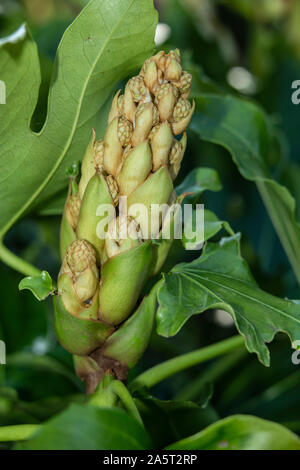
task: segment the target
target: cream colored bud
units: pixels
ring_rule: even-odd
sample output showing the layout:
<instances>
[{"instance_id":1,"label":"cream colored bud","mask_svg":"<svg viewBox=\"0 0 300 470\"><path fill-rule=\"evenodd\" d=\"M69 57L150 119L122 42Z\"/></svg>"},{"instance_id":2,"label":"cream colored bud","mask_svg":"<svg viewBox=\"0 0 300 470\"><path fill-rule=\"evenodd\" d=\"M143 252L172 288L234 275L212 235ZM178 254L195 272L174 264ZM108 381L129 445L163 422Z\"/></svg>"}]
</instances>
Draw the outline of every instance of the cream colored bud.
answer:
<instances>
[{"instance_id":1,"label":"cream colored bud","mask_svg":"<svg viewBox=\"0 0 300 470\"><path fill-rule=\"evenodd\" d=\"M168 56L166 61L165 68L165 79L172 81L178 81L180 78L182 71L181 65L180 65L179 61L172 57L172 56Z\"/></svg>"},{"instance_id":2,"label":"cream colored bud","mask_svg":"<svg viewBox=\"0 0 300 470\"><path fill-rule=\"evenodd\" d=\"M122 145L119 138L118 131L118 125L119 117L115 117L108 126L104 138L104 157L103 161L105 172L115 175L120 164L123 150Z\"/></svg>"},{"instance_id":3,"label":"cream colored bud","mask_svg":"<svg viewBox=\"0 0 300 470\"><path fill-rule=\"evenodd\" d=\"M104 157L103 162L105 171L115 176L120 165L122 157L123 149L130 141L132 133L132 126L131 122L122 116L114 118L108 126L105 134L104 141Z\"/></svg>"},{"instance_id":4,"label":"cream colored bud","mask_svg":"<svg viewBox=\"0 0 300 470\"><path fill-rule=\"evenodd\" d=\"M70 195L67 200L65 208L65 214L67 221L72 228L74 230L75 230L77 226L80 209L81 204L81 200L78 192L75 194L70 194Z\"/></svg>"},{"instance_id":5,"label":"cream colored bud","mask_svg":"<svg viewBox=\"0 0 300 470\"><path fill-rule=\"evenodd\" d=\"M119 96L121 90L118 90L115 95L113 99L110 111L108 117L108 124L115 118L119 116L119 108L118 104Z\"/></svg>"},{"instance_id":6,"label":"cream colored bud","mask_svg":"<svg viewBox=\"0 0 300 470\"><path fill-rule=\"evenodd\" d=\"M118 176L118 182L120 190L120 194L128 196L134 191L139 184L143 183L151 171L152 165L151 155L151 151L148 142L144 141L135 148L126 153L126 157L124 160L122 168Z\"/></svg>"},{"instance_id":7,"label":"cream colored bud","mask_svg":"<svg viewBox=\"0 0 300 470\"><path fill-rule=\"evenodd\" d=\"M179 92L177 88L170 83L165 82L155 90L155 102L158 108L159 113L161 121L170 120L172 116L176 102Z\"/></svg>"},{"instance_id":8,"label":"cream colored bud","mask_svg":"<svg viewBox=\"0 0 300 470\"><path fill-rule=\"evenodd\" d=\"M192 107L189 102L183 98L180 98L174 110L172 122L171 127L172 125L172 130L175 135L181 134L187 127L191 119L194 112L195 107L195 103L193 100Z\"/></svg>"},{"instance_id":9,"label":"cream colored bud","mask_svg":"<svg viewBox=\"0 0 300 470\"><path fill-rule=\"evenodd\" d=\"M141 75L143 76L145 85L153 92L158 83L159 76L157 66L155 62L152 58L146 60L141 71Z\"/></svg>"},{"instance_id":10,"label":"cream colored bud","mask_svg":"<svg viewBox=\"0 0 300 470\"><path fill-rule=\"evenodd\" d=\"M187 138L186 133L184 133L182 138L179 142L178 140L174 139L173 145L171 150L169 159L170 165L170 173L173 180L176 178L180 170L181 163L183 158L187 143Z\"/></svg>"},{"instance_id":11,"label":"cream colored bud","mask_svg":"<svg viewBox=\"0 0 300 470\"><path fill-rule=\"evenodd\" d=\"M170 125L166 120L165 122L153 128L149 137L152 153L152 167L154 172L158 170L162 166L167 165L170 151L173 141L173 136Z\"/></svg>"},{"instance_id":12,"label":"cream colored bud","mask_svg":"<svg viewBox=\"0 0 300 470\"><path fill-rule=\"evenodd\" d=\"M187 72L183 72L179 80L173 83L176 85L180 92L181 93L181 97L187 99L189 96L191 90L192 82L192 75Z\"/></svg>"},{"instance_id":13,"label":"cream colored bud","mask_svg":"<svg viewBox=\"0 0 300 470\"><path fill-rule=\"evenodd\" d=\"M148 103L144 103L140 104L136 112L135 125L134 131L132 137L132 144L134 147L138 145L145 140L146 140L153 126L159 123L159 118L158 111L155 105L151 102Z\"/></svg>"},{"instance_id":14,"label":"cream colored bud","mask_svg":"<svg viewBox=\"0 0 300 470\"><path fill-rule=\"evenodd\" d=\"M81 240L77 239L71 244L68 249L59 274L58 283L58 290L67 309L77 308L75 313L79 313L80 308L80 304L89 306L91 300L97 291L99 280L99 274L96 262L96 254L92 245L85 240Z\"/></svg>"},{"instance_id":15,"label":"cream colored bud","mask_svg":"<svg viewBox=\"0 0 300 470\"><path fill-rule=\"evenodd\" d=\"M132 78L128 81L128 85L132 95L133 100L136 102L145 101L150 97L149 91L146 86L144 82L143 77L139 75Z\"/></svg>"},{"instance_id":16,"label":"cream colored bud","mask_svg":"<svg viewBox=\"0 0 300 470\"><path fill-rule=\"evenodd\" d=\"M131 122L124 117L122 115L118 120L118 136L122 146L125 147L130 143L131 138L133 130L133 127Z\"/></svg>"},{"instance_id":17,"label":"cream colored bud","mask_svg":"<svg viewBox=\"0 0 300 470\"><path fill-rule=\"evenodd\" d=\"M132 122L134 122L136 110L136 106L131 92L129 84L127 82L125 89L123 101L123 112L125 117Z\"/></svg>"},{"instance_id":18,"label":"cream colored bud","mask_svg":"<svg viewBox=\"0 0 300 470\"><path fill-rule=\"evenodd\" d=\"M120 95L118 98L118 109L119 115L120 115L124 114L124 95Z\"/></svg>"},{"instance_id":19,"label":"cream colored bud","mask_svg":"<svg viewBox=\"0 0 300 470\"><path fill-rule=\"evenodd\" d=\"M153 58L158 68L162 71L164 71L165 70L166 56L164 51L161 51L157 53Z\"/></svg>"}]
</instances>

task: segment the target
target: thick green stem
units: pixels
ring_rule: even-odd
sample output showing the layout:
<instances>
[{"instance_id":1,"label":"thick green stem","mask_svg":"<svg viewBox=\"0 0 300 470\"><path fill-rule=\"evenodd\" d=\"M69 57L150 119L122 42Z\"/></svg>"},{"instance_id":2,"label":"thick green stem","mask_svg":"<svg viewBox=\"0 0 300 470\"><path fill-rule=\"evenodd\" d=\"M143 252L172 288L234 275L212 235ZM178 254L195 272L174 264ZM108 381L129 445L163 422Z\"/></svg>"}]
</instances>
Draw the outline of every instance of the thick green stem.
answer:
<instances>
[{"instance_id":1,"label":"thick green stem","mask_svg":"<svg viewBox=\"0 0 300 470\"><path fill-rule=\"evenodd\" d=\"M224 356L217 361L214 361L212 365L208 366L196 379L190 382L181 390L177 394L175 398L177 400L192 400L196 399L200 392L203 386L208 383L214 383L218 380L230 370L243 359L247 352L245 348L241 347L233 352Z\"/></svg>"},{"instance_id":2,"label":"thick green stem","mask_svg":"<svg viewBox=\"0 0 300 470\"><path fill-rule=\"evenodd\" d=\"M148 388L152 387L158 383L183 370L227 353L240 347L244 342L244 338L238 335L220 342L216 344L182 355L153 367L140 375L130 384L130 389L133 390L144 386Z\"/></svg>"},{"instance_id":3,"label":"thick green stem","mask_svg":"<svg viewBox=\"0 0 300 470\"><path fill-rule=\"evenodd\" d=\"M122 382L118 380L114 380L116 381L112 382L111 387L115 393L119 398L129 413L143 426L143 423L141 417L133 399L131 395L126 387L123 382Z\"/></svg>"},{"instance_id":4,"label":"thick green stem","mask_svg":"<svg viewBox=\"0 0 300 470\"><path fill-rule=\"evenodd\" d=\"M285 208L280 205L282 204L276 204L276 200L272 196L266 183L262 181L257 183L257 187L271 219L280 240L284 248L291 265L299 284L300 284L300 243L299 238L296 233L294 224L286 212Z\"/></svg>"},{"instance_id":5,"label":"thick green stem","mask_svg":"<svg viewBox=\"0 0 300 470\"><path fill-rule=\"evenodd\" d=\"M0 243L0 260L6 264L13 269L17 271L26 276L36 276L40 275L41 271L26 261L16 255L6 248L2 241Z\"/></svg>"},{"instance_id":6,"label":"thick green stem","mask_svg":"<svg viewBox=\"0 0 300 470\"><path fill-rule=\"evenodd\" d=\"M4 426L0 427L0 442L8 442L21 441L29 439L32 435L40 426L41 425L31 424L25 424L23 425Z\"/></svg>"}]
</instances>

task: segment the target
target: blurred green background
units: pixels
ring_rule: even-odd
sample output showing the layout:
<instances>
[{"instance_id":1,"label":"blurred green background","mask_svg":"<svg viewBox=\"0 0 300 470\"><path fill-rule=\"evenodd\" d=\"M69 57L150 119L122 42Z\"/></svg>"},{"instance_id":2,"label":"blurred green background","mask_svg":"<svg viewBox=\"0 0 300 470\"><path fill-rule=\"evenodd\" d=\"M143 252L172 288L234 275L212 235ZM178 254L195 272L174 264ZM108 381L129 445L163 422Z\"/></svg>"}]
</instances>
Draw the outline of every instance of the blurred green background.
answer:
<instances>
[{"instance_id":1,"label":"blurred green background","mask_svg":"<svg viewBox=\"0 0 300 470\"><path fill-rule=\"evenodd\" d=\"M225 91L255 100L265 108L275 126L278 145L269 157L274 177L285 184L291 191L298 203L298 220L300 216L300 107L291 103L292 82L300 78L300 2L295 0L159 0L155 3L161 17L156 39L158 48L180 47L184 65L197 71L197 76L201 77L200 90ZM72 400L82 401L83 386L74 375L71 356L56 343L53 327L51 300L39 304L29 292L18 293L18 284L22 276L0 264L0 291L1 295L0 338L5 340L7 348L7 366L0 366L0 424L35 423L43 420L62 409ZM159 399L186 398L200 401L203 395L212 394L210 404L201 418L203 425L216 419L237 412L248 413L281 422L300 434L300 367L291 363L292 350L287 339L279 334L271 347L271 367L267 369L259 364L255 356L247 354L242 350L230 357L188 370L157 386L153 392ZM242 179L230 157L224 149L201 141L190 132L188 149L178 183L196 166L214 167L220 174L224 189L218 193L205 193L204 200L206 207L216 213L220 219L229 221L234 230L243 232L242 250L260 286L271 293L283 297L300 298L299 287L254 184ZM39 131L45 119L49 83L56 49L64 31L87 2L83 0L0 0L0 38L8 35L17 29L24 21L28 23L32 34L39 47L42 77L39 102L32 120L32 128ZM181 353L195 349L230 336L236 331L228 314L220 312L208 312L193 318L177 336L171 339L163 339L154 334L149 349L140 364L132 373L134 375L146 368ZM5 241L11 250L56 277L59 267L58 235L60 219L58 215L43 217L37 213L28 216L10 231ZM195 257L198 253L185 253L178 242L172 249L165 270L178 261Z\"/></svg>"}]
</instances>

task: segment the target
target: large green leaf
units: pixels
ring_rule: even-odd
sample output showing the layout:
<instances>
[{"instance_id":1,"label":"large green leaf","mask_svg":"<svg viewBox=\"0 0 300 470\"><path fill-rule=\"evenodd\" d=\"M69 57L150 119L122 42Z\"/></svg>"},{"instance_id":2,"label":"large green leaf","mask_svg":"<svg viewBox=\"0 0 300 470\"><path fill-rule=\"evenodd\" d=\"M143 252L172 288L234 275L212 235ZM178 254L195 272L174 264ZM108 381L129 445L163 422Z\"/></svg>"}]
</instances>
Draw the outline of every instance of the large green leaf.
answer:
<instances>
[{"instance_id":1,"label":"large green leaf","mask_svg":"<svg viewBox=\"0 0 300 470\"><path fill-rule=\"evenodd\" d=\"M219 191L223 188L218 174L216 170L209 168L203 168L197 168L191 171L188 175L180 185L176 187L176 192L178 196L184 193L192 193L192 197L198 199L202 194L206 190L215 191Z\"/></svg>"},{"instance_id":2,"label":"large green leaf","mask_svg":"<svg viewBox=\"0 0 300 470\"><path fill-rule=\"evenodd\" d=\"M300 450L300 441L297 435L293 433L281 425L252 416L242 415L235 415L219 421L211 425L202 431L194 435L168 446L167 449L194 450Z\"/></svg>"},{"instance_id":3,"label":"large green leaf","mask_svg":"<svg viewBox=\"0 0 300 470\"><path fill-rule=\"evenodd\" d=\"M190 263L183 263L178 265L168 274L164 276L164 282L158 293L159 304L158 317L158 334L168 337L175 335L189 318L195 314L200 313L212 308L218 308L228 311L234 319L238 330L244 337L248 351L256 353L263 364L268 365L270 361L268 347L264 344L271 342L277 332L282 331L288 334L292 341L296 341L300 336L300 303L295 301L281 299L273 296L261 290L253 278L247 264L240 255L239 242L238 237L223 238L219 243L209 243L202 256Z\"/></svg>"},{"instance_id":4,"label":"large green leaf","mask_svg":"<svg viewBox=\"0 0 300 470\"><path fill-rule=\"evenodd\" d=\"M81 159L93 127L101 134L106 124L102 111L114 87L119 80L137 68L146 57L152 52L157 16L152 0L92 0L82 11L65 33L58 48L49 95L47 119L40 133L33 133L30 128L30 121L37 102L40 83L40 73L37 49L27 29L23 26L18 35L2 41L0 45L0 59L1 79L6 83L7 95L7 104L0 107L0 122L5 124L0 129L1 147L0 151L1 197L0 236L4 234L20 216L34 204L47 200L66 186L66 170L73 162Z\"/></svg>"},{"instance_id":5,"label":"large green leaf","mask_svg":"<svg viewBox=\"0 0 300 470\"><path fill-rule=\"evenodd\" d=\"M141 414L145 426L152 439L155 448L160 448L165 446L176 440L186 437L206 427L219 419L217 413L211 406L207 406L207 402L211 399L212 389L207 385L203 390L203 395L199 394L197 404L190 401L182 401L160 400L150 395L144 389L136 393L135 401Z\"/></svg>"},{"instance_id":6,"label":"large green leaf","mask_svg":"<svg viewBox=\"0 0 300 470\"><path fill-rule=\"evenodd\" d=\"M229 96L223 96L212 94L203 94L195 97L197 111L190 127L203 139L221 145L229 151L242 176L251 181L255 181L280 239L285 249L298 280L300 283L300 226L295 216L295 201L288 189L282 186L272 179L266 162L268 154L269 136L269 131L265 115L258 107L250 102Z\"/></svg>"},{"instance_id":7,"label":"large green leaf","mask_svg":"<svg viewBox=\"0 0 300 470\"><path fill-rule=\"evenodd\" d=\"M136 420L122 410L116 409L97 408L89 405L83 405L73 404L67 410L53 418L39 428L30 440L18 445L17 449L28 450L135 450L150 449L150 444L149 438L146 432Z\"/></svg>"}]
</instances>

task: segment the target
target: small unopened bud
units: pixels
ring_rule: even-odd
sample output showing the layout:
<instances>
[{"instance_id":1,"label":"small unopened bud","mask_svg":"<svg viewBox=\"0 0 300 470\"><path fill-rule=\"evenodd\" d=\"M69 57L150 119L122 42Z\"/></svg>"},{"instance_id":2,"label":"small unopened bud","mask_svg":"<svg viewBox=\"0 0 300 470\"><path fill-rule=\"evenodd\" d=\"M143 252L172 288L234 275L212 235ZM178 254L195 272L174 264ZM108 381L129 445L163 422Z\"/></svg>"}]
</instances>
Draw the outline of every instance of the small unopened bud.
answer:
<instances>
[{"instance_id":1,"label":"small unopened bud","mask_svg":"<svg viewBox=\"0 0 300 470\"><path fill-rule=\"evenodd\" d=\"M157 53L153 58L156 64L161 71L163 71L165 70L166 56L164 51L161 51Z\"/></svg>"},{"instance_id":2,"label":"small unopened bud","mask_svg":"<svg viewBox=\"0 0 300 470\"><path fill-rule=\"evenodd\" d=\"M96 254L94 249L90 243L85 240L75 240L69 247L66 253L58 279L58 291L61 296L66 309L73 314L79 314L85 308L90 307L93 298L97 292L99 280L99 274L96 262Z\"/></svg>"},{"instance_id":3,"label":"small unopened bud","mask_svg":"<svg viewBox=\"0 0 300 470\"><path fill-rule=\"evenodd\" d=\"M160 167L168 164L168 159L170 151L173 141L173 136L170 125L167 121L153 128L149 137L151 146L152 154L152 158L153 172L157 171Z\"/></svg>"},{"instance_id":4,"label":"small unopened bud","mask_svg":"<svg viewBox=\"0 0 300 470\"><path fill-rule=\"evenodd\" d=\"M181 164L181 162L183 158L186 147L187 141L186 133L185 132L180 142L174 139L174 140L169 159L170 163L170 171L173 181L176 178L179 172Z\"/></svg>"},{"instance_id":5,"label":"small unopened bud","mask_svg":"<svg viewBox=\"0 0 300 470\"><path fill-rule=\"evenodd\" d=\"M78 220L80 209L81 201L78 192L74 193L76 194L71 194L67 201L66 206L66 216L67 220L71 227L75 230L78 222Z\"/></svg>"},{"instance_id":6,"label":"small unopened bud","mask_svg":"<svg viewBox=\"0 0 300 470\"><path fill-rule=\"evenodd\" d=\"M67 248L76 238L76 228L78 223L81 201L78 190L78 187L75 181L70 180L69 185L69 189L67 199L65 204L64 209L60 230L60 250L61 258L63 259Z\"/></svg>"},{"instance_id":7,"label":"small unopened bud","mask_svg":"<svg viewBox=\"0 0 300 470\"><path fill-rule=\"evenodd\" d=\"M151 151L148 142L144 141L135 148L127 153L121 170L118 176L118 182L120 190L120 194L127 196L129 196L136 188L138 186L145 181L151 170L152 165L151 156Z\"/></svg>"},{"instance_id":8,"label":"small unopened bud","mask_svg":"<svg viewBox=\"0 0 300 470\"><path fill-rule=\"evenodd\" d=\"M176 102L179 92L177 88L170 83L164 83L155 90L155 102L158 108L159 113L161 121L170 120L172 116Z\"/></svg>"},{"instance_id":9,"label":"small unopened bud","mask_svg":"<svg viewBox=\"0 0 300 470\"><path fill-rule=\"evenodd\" d=\"M173 83L176 85L180 92L182 98L187 99L189 96L191 90L192 82L192 75L187 72L183 72L179 80Z\"/></svg>"},{"instance_id":10,"label":"small unopened bud","mask_svg":"<svg viewBox=\"0 0 300 470\"><path fill-rule=\"evenodd\" d=\"M112 198L113 202L115 206L118 204L119 196L119 190L118 185L116 180L112 175L108 175L106 179L106 182Z\"/></svg>"},{"instance_id":11,"label":"small unopened bud","mask_svg":"<svg viewBox=\"0 0 300 470\"><path fill-rule=\"evenodd\" d=\"M169 54L167 57L165 65L165 79L173 81L175 81L179 80L180 76L181 76L182 70L180 63L180 58L175 54Z\"/></svg>"},{"instance_id":12,"label":"small unopened bud","mask_svg":"<svg viewBox=\"0 0 300 470\"><path fill-rule=\"evenodd\" d=\"M132 122L134 122L136 110L136 106L128 83L127 82L125 89L123 100L122 99L123 103L120 103L120 106L122 106L123 113L126 118Z\"/></svg>"},{"instance_id":13,"label":"small unopened bud","mask_svg":"<svg viewBox=\"0 0 300 470\"><path fill-rule=\"evenodd\" d=\"M142 142L146 140L153 126L157 125L159 121L158 111L155 105L151 102L147 103L143 103L137 108L135 120L135 128L132 137L132 144L134 147L138 145Z\"/></svg>"},{"instance_id":14,"label":"small unopened bud","mask_svg":"<svg viewBox=\"0 0 300 470\"><path fill-rule=\"evenodd\" d=\"M118 102L120 93L121 90L118 90L115 95L113 99L110 111L108 117L108 124L115 118L119 116L120 115L119 110Z\"/></svg>"},{"instance_id":15,"label":"small unopened bud","mask_svg":"<svg viewBox=\"0 0 300 470\"><path fill-rule=\"evenodd\" d=\"M149 90L153 91L155 87L158 83L158 80L159 76L157 67L155 61L151 58L146 60L141 71L141 75L143 76L145 84L148 88Z\"/></svg>"},{"instance_id":16,"label":"small unopened bud","mask_svg":"<svg viewBox=\"0 0 300 470\"><path fill-rule=\"evenodd\" d=\"M146 99L150 97L149 91L146 86L144 82L143 77L139 75L132 78L128 81L128 85L132 95L134 101L137 102L143 101L148 100Z\"/></svg>"},{"instance_id":17,"label":"small unopened bud","mask_svg":"<svg viewBox=\"0 0 300 470\"><path fill-rule=\"evenodd\" d=\"M176 104L172 118L172 130L175 136L176 135L180 134L185 130L189 123L192 117L195 107L195 102L191 105L188 100L184 99L185 98L180 98Z\"/></svg>"},{"instance_id":18,"label":"small unopened bud","mask_svg":"<svg viewBox=\"0 0 300 470\"><path fill-rule=\"evenodd\" d=\"M123 149L129 142L131 137L132 131L132 124L126 118L122 117L115 117L108 126L105 134L104 141L104 157L103 161L106 172L115 176L120 165L122 157Z\"/></svg>"},{"instance_id":19,"label":"small unopened bud","mask_svg":"<svg viewBox=\"0 0 300 470\"><path fill-rule=\"evenodd\" d=\"M133 130L132 123L124 117L122 115L118 120L118 136L122 146L125 147L129 144L132 134Z\"/></svg>"}]
</instances>

